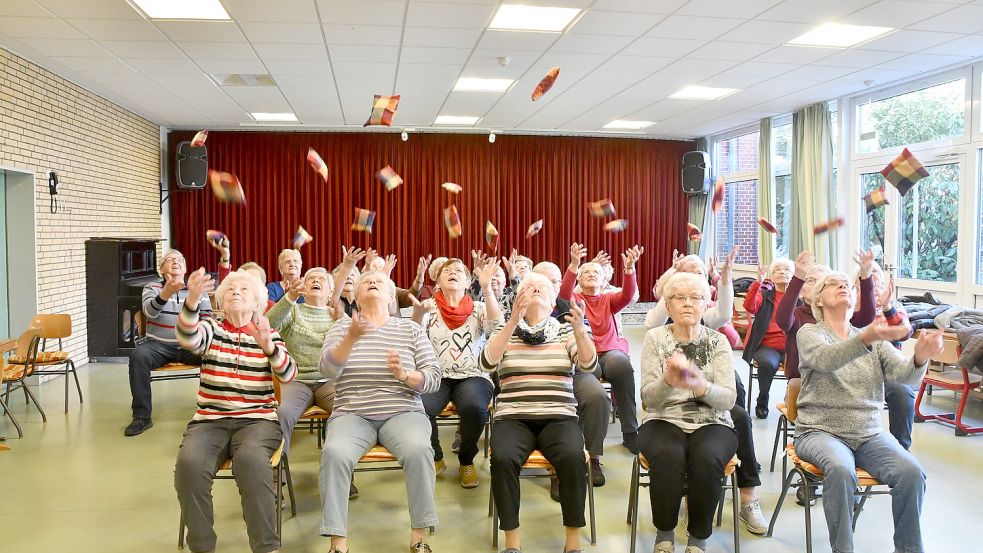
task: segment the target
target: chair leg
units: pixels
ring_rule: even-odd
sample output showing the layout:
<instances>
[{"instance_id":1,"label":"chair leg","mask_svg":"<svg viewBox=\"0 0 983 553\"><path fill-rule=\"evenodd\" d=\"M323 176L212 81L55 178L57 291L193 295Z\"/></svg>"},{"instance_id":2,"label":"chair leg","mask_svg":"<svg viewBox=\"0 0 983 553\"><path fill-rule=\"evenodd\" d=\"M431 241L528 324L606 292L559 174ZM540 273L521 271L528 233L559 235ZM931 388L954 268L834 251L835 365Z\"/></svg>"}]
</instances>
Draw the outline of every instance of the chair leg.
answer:
<instances>
[{"instance_id":1,"label":"chair leg","mask_svg":"<svg viewBox=\"0 0 983 553\"><path fill-rule=\"evenodd\" d=\"M9 416L14 426L17 431L19 438L23 438L23 433L22 429L17 420L13 414L10 410L8 405L4 399L2 395L0 395L0 407L2 407L5 415Z\"/></svg>"},{"instance_id":2,"label":"chair leg","mask_svg":"<svg viewBox=\"0 0 983 553\"><path fill-rule=\"evenodd\" d=\"M753 415L751 408L753 397L753 386L756 374L756 372L753 365L749 364L749 375L747 389L747 397L746 406L749 413ZM749 416L749 419L753 422L754 418L753 416Z\"/></svg>"},{"instance_id":3,"label":"chair leg","mask_svg":"<svg viewBox=\"0 0 983 553\"><path fill-rule=\"evenodd\" d=\"M635 553L637 537L638 514L639 508L640 482L640 460L636 454L633 464L632 473L632 483L629 492L629 523L631 527L630 549L630 553Z\"/></svg>"},{"instance_id":4,"label":"chair leg","mask_svg":"<svg viewBox=\"0 0 983 553\"><path fill-rule=\"evenodd\" d=\"M274 476L275 499L276 511L276 520L277 536L278 540L282 542L282 518L283 496L281 483L283 479L283 459L282 457L280 463L275 467Z\"/></svg>"},{"instance_id":5,"label":"chair leg","mask_svg":"<svg viewBox=\"0 0 983 553\"><path fill-rule=\"evenodd\" d=\"M852 529L855 533L857 522L864 506L866 502L870 495L870 491L872 488L872 486L866 486L860 494L861 498L859 502L855 507L852 519Z\"/></svg>"},{"instance_id":6,"label":"chair leg","mask_svg":"<svg viewBox=\"0 0 983 553\"><path fill-rule=\"evenodd\" d=\"M595 513L594 494L592 472L592 467L590 461L587 464L587 484L590 524L590 541L591 545L596 545L597 541L596 534L596 526Z\"/></svg>"},{"instance_id":7,"label":"chair leg","mask_svg":"<svg viewBox=\"0 0 983 553\"><path fill-rule=\"evenodd\" d=\"M83 401L82 393L79 380L77 375L77 371L73 361L70 360L69 363L71 372L73 376L79 399L80 405Z\"/></svg>"},{"instance_id":8,"label":"chair leg","mask_svg":"<svg viewBox=\"0 0 983 553\"><path fill-rule=\"evenodd\" d=\"M43 422L47 421L45 412L34 395L24 381L21 384L25 393L35 405L42 417Z\"/></svg>"},{"instance_id":9,"label":"chair leg","mask_svg":"<svg viewBox=\"0 0 983 553\"><path fill-rule=\"evenodd\" d=\"M69 374L68 367L66 364L64 372L65 379L64 384L64 412L67 413L68 411L68 404L69 382Z\"/></svg>"},{"instance_id":10,"label":"chair leg","mask_svg":"<svg viewBox=\"0 0 983 553\"><path fill-rule=\"evenodd\" d=\"M731 475L732 506L733 516L734 548L734 553L740 553L740 537L739 514L740 509L739 490L737 483L736 472Z\"/></svg>"},{"instance_id":11,"label":"chair leg","mask_svg":"<svg viewBox=\"0 0 983 553\"><path fill-rule=\"evenodd\" d=\"M771 537L786 496L792 484L792 480L798 473L796 469L794 469L788 472L783 484L782 490L770 521L768 530L766 536Z\"/></svg>"},{"instance_id":12,"label":"chair leg","mask_svg":"<svg viewBox=\"0 0 983 553\"><path fill-rule=\"evenodd\" d=\"M492 548L497 550L498 544L498 521L496 507L493 500L493 496L491 490L491 486L489 486L489 492L490 500L489 507L491 520L492 540Z\"/></svg>"},{"instance_id":13,"label":"chair leg","mask_svg":"<svg viewBox=\"0 0 983 553\"><path fill-rule=\"evenodd\" d=\"M290 504L291 516L295 517L297 513L295 500L295 496L292 482L292 478L289 463L289 459L285 454L283 457L284 472L286 479L288 496Z\"/></svg>"},{"instance_id":14,"label":"chair leg","mask_svg":"<svg viewBox=\"0 0 983 553\"><path fill-rule=\"evenodd\" d=\"M770 465L770 472L774 472L781 436L784 436L784 427L786 419L784 414L779 417L773 449Z\"/></svg>"},{"instance_id":15,"label":"chair leg","mask_svg":"<svg viewBox=\"0 0 983 553\"><path fill-rule=\"evenodd\" d=\"M806 473L800 469L796 468L801 477L801 484L804 488L804 496L805 500L804 511L805 522L806 544L806 553L812 553L812 531L811 508L811 491Z\"/></svg>"},{"instance_id":16,"label":"chair leg","mask_svg":"<svg viewBox=\"0 0 983 553\"><path fill-rule=\"evenodd\" d=\"M184 541L185 527L183 519L183 513L179 518L179 524L178 545L178 549L184 549Z\"/></svg>"}]
</instances>

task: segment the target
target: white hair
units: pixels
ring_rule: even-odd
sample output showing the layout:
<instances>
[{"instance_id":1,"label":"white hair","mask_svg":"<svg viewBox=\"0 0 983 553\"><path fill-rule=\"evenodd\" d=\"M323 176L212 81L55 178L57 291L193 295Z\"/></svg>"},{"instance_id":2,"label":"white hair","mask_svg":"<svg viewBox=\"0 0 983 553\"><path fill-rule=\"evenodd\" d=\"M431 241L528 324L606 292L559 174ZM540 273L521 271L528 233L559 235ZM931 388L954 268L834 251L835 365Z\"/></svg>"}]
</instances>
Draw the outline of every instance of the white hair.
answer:
<instances>
[{"instance_id":1,"label":"white hair","mask_svg":"<svg viewBox=\"0 0 983 553\"><path fill-rule=\"evenodd\" d=\"M299 250L290 248L286 248L279 253L277 263L278 267L281 265L286 257L291 254L295 254L302 259L301 254Z\"/></svg>"},{"instance_id":2,"label":"white hair","mask_svg":"<svg viewBox=\"0 0 983 553\"><path fill-rule=\"evenodd\" d=\"M222 309L222 303L225 294L234 281L244 281L248 283L256 302L256 313L263 313L266 308L268 300L268 291L266 287L254 273L240 269L229 273L222 281L219 285L215 293L216 307Z\"/></svg>"},{"instance_id":3,"label":"white hair","mask_svg":"<svg viewBox=\"0 0 983 553\"><path fill-rule=\"evenodd\" d=\"M679 289L684 288L688 288L695 289L703 298L705 302L710 300L711 291L708 283L704 277L693 273L681 272L675 272L665 283L663 289L663 296L667 301L674 297Z\"/></svg>"},{"instance_id":4,"label":"white hair","mask_svg":"<svg viewBox=\"0 0 983 553\"><path fill-rule=\"evenodd\" d=\"M532 283L537 283L543 286L550 300L550 305L555 306L557 295L552 282L544 275L534 271L530 271L519 285L516 292L516 296L522 293L523 290Z\"/></svg>"},{"instance_id":5,"label":"white hair","mask_svg":"<svg viewBox=\"0 0 983 553\"><path fill-rule=\"evenodd\" d=\"M578 269L577 272L577 280L579 281L583 273L588 267L593 268L599 272L602 279L606 280L607 274L604 268L601 264L594 262L583 263Z\"/></svg>"},{"instance_id":6,"label":"white hair","mask_svg":"<svg viewBox=\"0 0 983 553\"><path fill-rule=\"evenodd\" d=\"M824 321L824 316L823 307L818 305L820 296L828 281L833 278L838 278L848 283L852 297L855 299L855 292L851 283L852 282L847 274L841 271L831 271L826 273L818 280L811 290L811 296L812 300L811 307L814 318L818 321Z\"/></svg>"},{"instance_id":7,"label":"white hair","mask_svg":"<svg viewBox=\"0 0 983 553\"><path fill-rule=\"evenodd\" d=\"M563 273L559 267L555 264L551 262L547 261L543 261L533 266L533 272L545 275L547 271L551 273L555 272L557 274L562 278Z\"/></svg>"},{"instance_id":8,"label":"white hair","mask_svg":"<svg viewBox=\"0 0 983 553\"><path fill-rule=\"evenodd\" d=\"M355 284L355 290L356 294L363 280L371 276L377 276L382 278L389 290L391 299L395 299L396 291L396 287L394 283L384 272L378 271L365 271L359 276Z\"/></svg>"},{"instance_id":9,"label":"white hair","mask_svg":"<svg viewBox=\"0 0 983 553\"><path fill-rule=\"evenodd\" d=\"M328 279L329 279L329 273L325 268L321 267L312 267L307 270L304 274L303 278L305 281L308 277L316 275L321 275Z\"/></svg>"},{"instance_id":10,"label":"white hair","mask_svg":"<svg viewBox=\"0 0 983 553\"><path fill-rule=\"evenodd\" d=\"M259 277L264 286L267 280L267 276L266 271L257 263L250 261L239 266L238 270L248 270L257 272L260 276Z\"/></svg>"},{"instance_id":11,"label":"white hair","mask_svg":"<svg viewBox=\"0 0 983 553\"><path fill-rule=\"evenodd\" d=\"M174 249L170 249L166 254L162 256L158 262L157 266L157 270L159 275L163 275L163 267L168 257L176 254L183 259L185 259L182 253L178 250Z\"/></svg>"},{"instance_id":12,"label":"white hair","mask_svg":"<svg viewBox=\"0 0 983 553\"><path fill-rule=\"evenodd\" d=\"M774 272L777 267L782 265L786 266L789 270L789 272L794 274L795 265L790 259L784 258L774 260L769 267L769 275Z\"/></svg>"},{"instance_id":13,"label":"white hair","mask_svg":"<svg viewBox=\"0 0 983 553\"><path fill-rule=\"evenodd\" d=\"M432 260L428 268L428 274L432 281L436 281L438 272L443 265L448 259L447 257L437 257Z\"/></svg>"},{"instance_id":14,"label":"white hair","mask_svg":"<svg viewBox=\"0 0 983 553\"><path fill-rule=\"evenodd\" d=\"M700 271L703 276L707 276L708 273L705 261L699 256L695 254L688 254L678 261L676 265L678 267L683 265L692 263L697 265Z\"/></svg>"}]
</instances>

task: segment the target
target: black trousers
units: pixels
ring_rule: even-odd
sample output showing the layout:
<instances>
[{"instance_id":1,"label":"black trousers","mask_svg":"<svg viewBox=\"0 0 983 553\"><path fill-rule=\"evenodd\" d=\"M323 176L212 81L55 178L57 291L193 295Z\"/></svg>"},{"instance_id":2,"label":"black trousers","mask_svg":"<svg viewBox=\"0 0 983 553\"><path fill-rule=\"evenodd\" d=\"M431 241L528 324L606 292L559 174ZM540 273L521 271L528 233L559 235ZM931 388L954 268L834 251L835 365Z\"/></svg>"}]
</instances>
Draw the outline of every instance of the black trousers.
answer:
<instances>
[{"instance_id":1,"label":"black trousers","mask_svg":"<svg viewBox=\"0 0 983 553\"><path fill-rule=\"evenodd\" d=\"M152 408L151 379L151 371L168 363L177 362L196 365L201 364L201 358L185 350L179 346L166 344L152 339L147 339L133 350L129 359L129 381L132 399L131 406L133 418L151 418Z\"/></svg>"},{"instance_id":2,"label":"black trousers","mask_svg":"<svg viewBox=\"0 0 983 553\"><path fill-rule=\"evenodd\" d=\"M737 448L737 436L733 429L722 425L712 424L704 426L691 433L687 433L671 423L659 420L651 420L642 425L639 435L639 450L650 463L650 482L649 491L654 524L657 529L667 531L675 529L678 521L679 504L684 494L688 496L688 530L691 536L704 540L711 535L713 517L722 492L721 483L725 466L733 456Z\"/></svg>"},{"instance_id":3,"label":"black trousers","mask_svg":"<svg viewBox=\"0 0 983 553\"><path fill-rule=\"evenodd\" d=\"M519 479L520 469L534 449L539 449L556 470L559 487L563 526L580 528L586 526L584 511L587 491L586 466L583 433L576 419L495 419L491 438L492 448L490 468L494 501L500 517L500 529L507 531L519 528L520 485Z\"/></svg>"},{"instance_id":4,"label":"black trousers","mask_svg":"<svg viewBox=\"0 0 983 553\"><path fill-rule=\"evenodd\" d=\"M439 390L431 394L423 394L422 399L425 410L431 422L431 444L434 450L434 461L441 460L444 456L439 440L437 415L452 401L460 418L461 443L458 457L460 465L471 465L479 449L478 442L488 416L487 408L492 399L494 388L491 382L481 377L470 377L463 379L442 378Z\"/></svg>"},{"instance_id":5,"label":"black trousers","mask_svg":"<svg viewBox=\"0 0 983 553\"><path fill-rule=\"evenodd\" d=\"M756 402L757 406L764 407L768 407L769 394L772 383L784 355L784 353L769 347L760 346L755 352L752 357L757 363L757 377L759 381L759 391Z\"/></svg>"},{"instance_id":6,"label":"black trousers","mask_svg":"<svg viewBox=\"0 0 983 553\"><path fill-rule=\"evenodd\" d=\"M757 487L761 485L760 476L760 465L757 460L754 445L751 419L745 407L746 391L739 374L735 373L736 380L737 400L735 405L730 411L737 437L737 455L741 463L736 470L737 481L740 488Z\"/></svg>"}]
</instances>

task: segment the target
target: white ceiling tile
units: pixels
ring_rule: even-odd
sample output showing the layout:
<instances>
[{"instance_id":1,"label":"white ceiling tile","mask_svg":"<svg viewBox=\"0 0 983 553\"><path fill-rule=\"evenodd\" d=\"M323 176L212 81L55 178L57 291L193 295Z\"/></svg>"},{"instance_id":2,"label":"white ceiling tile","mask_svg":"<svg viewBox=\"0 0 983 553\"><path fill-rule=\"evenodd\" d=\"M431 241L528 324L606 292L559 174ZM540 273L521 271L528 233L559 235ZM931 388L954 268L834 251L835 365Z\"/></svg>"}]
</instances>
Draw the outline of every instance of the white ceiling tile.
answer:
<instances>
[{"instance_id":1,"label":"white ceiling tile","mask_svg":"<svg viewBox=\"0 0 983 553\"><path fill-rule=\"evenodd\" d=\"M784 74L782 78L795 81L820 83L839 78L856 71L856 68L848 67L841 67L821 65L807 65Z\"/></svg>"},{"instance_id":2,"label":"white ceiling tile","mask_svg":"<svg viewBox=\"0 0 983 553\"><path fill-rule=\"evenodd\" d=\"M50 17L12 17L2 16L0 20L0 31L10 36L20 38L48 38L71 39L83 39L87 38L63 20Z\"/></svg>"},{"instance_id":3,"label":"white ceiling tile","mask_svg":"<svg viewBox=\"0 0 983 553\"><path fill-rule=\"evenodd\" d=\"M983 31L983 6L965 5L928 19L911 24L910 28L921 30L964 33L975 33Z\"/></svg>"},{"instance_id":4,"label":"white ceiling tile","mask_svg":"<svg viewBox=\"0 0 983 553\"><path fill-rule=\"evenodd\" d=\"M964 55L956 56L932 54L912 54L893 60L877 66L878 69L906 71L910 74L934 70L966 61L970 57Z\"/></svg>"},{"instance_id":5,"label":"white ceiling tile","mask_svg":"<svg viewBox=\"0 0 983 553\"><path fill-rule=\"evenodd\" d=\"M559 39L560 35L553 33L528 33L520 32L487 30L478 43L477 48L501 51L500 55L509 55L510 51L519 50L543 51Z\"/></svg>"},{"instance_id":6,"label":"white ceiling tile","mask_svg":"<svg viewBox=\"0 0 983 553\"><path fill-rule=\"evenodd\" d=\"M206 72L210 74L261 74L266 73L266 68L258 59L246 60L214 59L209 58L195 58L195 62Z\"/></svg>"},{"instance_id":7,"label":"white ceiling tile","mask_svg":"<svg viewBox=\"0 0 983 553\"><path fill-rule=\"evenodd\" d=\"M136 58L122 58L126 63L138 71L147 73L172 74L201 73L201 70L191 61L187 59L158 59Z\"/></svg>"},{"instance_id":8,"label":"white ceiling tile","mask_svg":"<svg viewBox=\"0 0 983 553\"><path fill-rule=\"evenodd\" d=\"M349 0L317 0L322 23L339 24L388 25L402 26L404 18L404 2L395 0L360 0L356 2Z\"/></svg>"},{"instance_id":9,"label":"white ceiling tile","mask_svg":"<svg viewBox=\"0 0 983 553\"><path fill-rule=\"evenodd\" d=\"M125 73L117 72L102 73L96 72L80 72L80 74L93 81L110 87L114 87L120 85L145 85L151 82L149 78L142 74L134 72Z\"/></svg>"},{"instance_id":10,"label":"white ceiling tile","mask_svg":"<svg viewBox=\"0 0 983 553\"><path fill-rule=\"evenodd\" d=\"M560 38L553 47L552 50L558 52L582 53L595 54L612 54L622 49L630 43L633 39L632 37L609 35L576 35L568 34Z\"/></svg>"},{"instance_id":11,"label":"white ceiling tile","mask_svg":"<svg viewBox=\"0 0 983 553\"><path fill-rule=\"evenodd\" d=\"M399 48L392 46L348 45L330 45L328 48L332 62L340 61L343 62L374 62L395 63L399 54Z\"/></svg>"},{"instance_id":12,"label":"white ceiling tile","mask_svg":"<svg viewBox=\"0 0 983 553\"><path fill-rule=\"evenodd\" d=\"M726 71L723 72L718 76L725 77L732 74L738 76L755 77L763 80L772 78L789 72L800 67L800 65L793 64L753 62L754 61L739 64Z\"/></svg>"},{"instance_id":13,"label":"white ceiling tile","mask_svg":"<svg viewBox=\"0 0 983 553\"><path fill-rule=\"evenodd\" d=\"M574 53L550 51L543 55L541 62L546 63L549 67L558 66L562 69L592 69L599 66L612 56L608 54Z\"/></svg>"},{"instance_id":14,"label":"white ceiling tile","mask_svg":"<svg viewBox=\"0 0 983 553\"><path fill-rule=\"evenodd\" d=\"M277 22L273 23L261 22L241 22L240 25L248 40L254 43L291 43L314 44L324 44L321 27L315 23L291 23Z\"/></svg>"},{"instance_id":15,"label":"white ceiling tile","mask_svg":"<svg viewBox=\"0 0 983 553\"><path fill-rule=\"evenodd\" d=\"M421 46L467 48L471 48L475 46L483 31L476 29L461 29L430 27L407 27L403 39L403 46Z\"/></svg>"},{"instance_id":16,"label":"white ceiling tile","mask_svg":"<svg viewBox=\"0 0 983 553\"><path fill-rule=\"evenodd\" d=\"M681 57L704 46L708 42L700 40L674 39L647 37L642 37L633 42L623 50L620 54L643 56L664 57Z\"/></svg>"},{"instance_id":17,"label":"white ceiling tile","mask_svg":"<svg viewBox=\"0 0 983 553\"><path fill-rule=\"evenodd\" d=\"M694 2L689 2L674 13L679 15L696 16L703 16L708 14L718 17L749 19L779 4L782 0L741 0L737 2L730 0L701 0Z\"/></svg>"},{"instance_id":18,"label":"white ceiling tile","mask_svg":"<svg viewBox=\"0 0 983 553\"><path fill-rule=\"evenodd\" d=\"M933 3L921 1L883 0L840 19L840 22L858 25L865 25L886 26L896 28L902 28L914 23L919 22L953 8L953 4Z\"/></svg>"},{"instance_id":19,"label":"white ceiling tile","mask_svg":"<svg viewBox=\"0 0 983 553\"><path fill-rule=\"evenodd\" d=\"M89 37L98 40L159 40L163 39L160 32L148 21L141 19L128 20L116 19L100 19L74 18L67 21Z\"/></svg>"},{"instance_id":20,"label":"white ceiling tile","mask_svg":"<svg viewBox=\"0 0 983 553\"><path fill-rule=\"evenodd\" d=\"M187 55L194 59L200 58L238 60L256 60L256 55L250 45L245 42L236 43L230 42L182 42L178 45Z\"/></svg>"},{"instance_id":21,"label":"white ceiling tile","mask_svg":"<svg viewBox=\"0 0 983 553\"><path fill-rule=\"evenodd\" d=\"M0 3L0 16L35 17L52 17L52 15L31 0L5 0Z\"/></svg>"},{"instance_id":22,"label":"white ceiling tile","mask_svg":"<svg viewBox=\"0 0 983 553\"><path fill-rule=\"evenodd\" d=\"M229 87L222 87L225 92L248 112L269 112L278 113L291 111L291 108L277 87L262 87L233 86Z\"/></svg>"},{"instance_id":23,"label":"white ceiling tile","mask_svg":"<svg viewBox=\"0 0 983 553\"><path fill-rule=\"evenodd\" d=\"M111 55L93 41L82 39L54 39L22 38L21 41L46 56L85 57L110 57Z\"/></svg>"},{"instance_id":24,"label":"white ceiling tile","mask_svg":"<svg viewBox=\"0 0 983 553\"><path fill-rule=\"evenodd\" d=\"M156 26L170 39L177 42L242 42L246 40L235 22L225 21L155 21Z\"/></svg>"},{"instance_id":25,"label":"white ceiling tile","mask_svg":"<svg viewBox=\"0 0 983 553\"><path fill-rule=\"evenodd\" d=\"M567 121L580 115L597 104L603 102L629 87L634 85L638 80L638 74L627 72L595 71L571 85L560 94L556 94L545 108L532 115L522 126L526 128L555 128ZM557 92L551 90L550 94Z\"/></svg>"},{"instance_id":26,"label":"white ceiling tile","mask_svg":"<svg viewBox=\"0 0 983 553\"><path fill-rule=\"evenodd\" d=\"M783 44L801 35L811 29L812 25L801 23L789 23L770 21L751 20L735 28L719 39L738 42L748 42L767 43L776 45Z\"/></svg>"},{"instance_id":27,"label":"white ceiling tile","mask_svg":"<svg viewBox=\"0 0 983 553\"><path fill-rule=\"evenodd\" d=\"M451 92L448 97L439 115L474 116L482 116L502 97L503 93L481 92Z\"/></svg>"},{"instance_id":28,"label":"white ceiling tile","mask_svg":"<svg viewBox=\"0 0 983 553\"><path fill-rule=\"evenodd\" d=\"M281 43L255 43L254 41L253 46L262 60L273 60L318 61L327 60L327 53L323 44L303 44Z\"/></svg>"},{"instance_id":29,"label":"white ceiling tile","mask_svg":"<svg viewBox=\"0 0 983 553\"><path fill-rule=\"evenodd\" d=\"M694 83L701 82L725 71L734 66L733 62L722 60L694 60L682 59L665 67L652 77L656 79L661 75L673 75L685 77ZM705 84L711 86L718 86L712 81Z\"/></svg>"},{"instance_id":30,"label":"white ceiling tile","mask_svg":"<svg viewBox=\"0 0 983 553\"><path fill-rule=\"evenodd\" d=\"M463 64L470 53L470 49L452 48L410 47L403 47L401 52L400 59L400 63L427 63L450 64Z\"/></svg>"},{"instance_id":31,"label":"white ceiling tile","mask_svg":"<svg viewBox=\"0 0 983 553\"><path fill-rule=\"evenodd\" d=\"M576 34L639 36L661 21L665 16L661 14L631 13L591 9L585 14L581 18L569 32Z\"/></svg>"},{"instance_id":32,"label":"white ceiling tile","mask_svg":"<svg viewBox=\"0 0 983 553\"><path fill-rule=\"evenodd\" d=\"M401 74L396 88L401 97L398 113L398 125L403 127L414 126L431 126L447 94L437 93L433 90L447 90L453 83L453 79L437 80L430 78L404 78ZM411 135L410 140L414 140Z\"/></svg>"},{"instance_id":33,"label":"white ceiling tile","mask_svg":"<svg viewBox=\"0 0 983 553\"><path fill-rule=\"evenodd\" d=\"M401 63L399 67L399 79L408 78L412 78L422 80L429 78L434 79L441 79L448 78L455 80L461 72L463 66L456 64L419 64Z\"/></svg>"},{"instance_id":34,"label":"white ceiling tile","mask_svg":"<svg viewBox=\"0 0 983 553\"><path fill-rule=\"evenodd\" d=\"M709 43L687 56L694 59L716 59L734 61L744 61L752 58L776 47L771 44L763 44L725 41L714 41Z\"/></svg>"},{"instance_id":35,"label":"white ceiling tile","mask_svg":"<svg viewBox=\"0 0 983 553\"><path fill-rule=\"evenodd\" d=\"M379 45L400 46L401 26L367 25L343 25L323 24L326 43L330 45L340 44L349 45Z\"/></svg>"},{"instance_id":36,"label":"white ceiling tile","mask_svg":"<svg viewBox=\"0 0 983 553\"><path fill-rule=\"evenodd\" d=\"M915 53L964 36L959 34L911 30L903 29L862 45L857 48L868 50L874 50Z\"/></svg>"},{"instance_id":37,"label":"white ceiling tile","mask_svg":"<svg viewBox=\"0 0 983 553\"><path fill-rule=\"evenodd\" d=\"M645 35L647 36L664 38L685 39L702 39L709 40L714 39L742 24L746 20L731 18L685 16L671 15ZM744 37L744 40L757 40L753 37Z\"/></svg>"},{"instance_id":38,"label":"white ceiling tile","mask_svg":"<svg viewBox=\"0 0 983 553\"><path fill-rule=\"evenodd\" d=\"M753 58L753 61L781 63L795 63L802 64L813 63L836 54L838 50L824 48L782 45Z\"/></svg>"},{"instance_id":39,"label":"white ceiling tile","mask_svg":"<svg viewBox=\"0 0 983 553\"><path fill-rule=\"evenodd\" d=\"M309 0L282 0L268 1L246 0L221 0L230 15L238 21L315 23L317 19L314 7L314 3Z\"/></svg>"},{"instance_id":40,"label":"white ceiling tile","mask_svg":"<svg viewBox=\"0 0 983 553\"><path fill-rule=\"evenodd\" d=\"M322 61L298 60L263 60L270 74L275 76L286 75L331 75L331 68L326 59Z\"/></svg>"},{"instance_id":41,"label":"white ceiling tile","mask_svg":"<svg viewBox=\"0 0 983 553\"><path fill-rule=\"evenodd\" d=\"M602 65L600 69L607 71L618 71L637 72L640 77L658 71L671 63L675 62L678 58L653 57L647 56L636 56L620 54L611 58Z\"/></svg>"},{"instance_id":42,"label":"white ceiling tile","mask_svg":"<svg viewBox=\"0 0 983 553\"><path fill-rule=\"evenodd\" d=\"M183 53L171 43L163 40L157 41L99 41L99 44L118 57L165 59L180 59L185 57Z\"/></svg>"},{"instance_id":43,"label":"white ceiling tile","mask_svg":"<svg viewBox=\"0 0 983 553\"><path fill-rule=\"evenodd\" d=\"M983 35L974 35L957 39L926 50L922 53L933 54L960 55L966 55L972 57L983 56Z\"/></svg>"},{"instance_id":44,"label":"white ceiling tile","mask_svg":"<svg viewBox=\"0 0 983 553\"><path fill-rule=\"evenodd\" d=\"M648 13L668 14L673 12L688 2L690 0L661 0L657 1L649 0L598 0L592 5L592 9L603 10Z\"/></svg>"},{"instance_id":45,"label":"white ceiling tile","mask_svg":"<svg viewBox=\"0 0 983 553\"><path fill-rule=\"evenodd\" d=\"M123 73L135 73L135 70L116 58L108 57L104 58L100 57L96 58L76 57L63 57L55 56L50 59L63 64L74 71L85 72L112 73L112 72Z\"/></svg>"},{"instance_id":46,"label":"white ceiling tile","mask_svg":"<svg viewBox=\"0 0 983 553\"><path fill-rule=\"evenodd\" d=\"M87 0L83 1L75 0L39 0L37 2L61 18L97 18L120 19L142 19L141 15L124 1L118 0Z\"/></svg>"},{"instance_id":47,"label":"white ceiling tile","mask_svg":"<svg viewBox=\"0 0 983 553\"><path fill-rule=\"evenodd\" d=\"M852 49L848 49L835 54L823 60L820 64L830 66L860 68L872 67L904 55L897 52L890 52L870 50Z\"/></svg>"},{"instance_id":48,"label":"white ceiling tile","mask_svg":"<svg viewBox=\"0 0 983 553\"><path fill-rule=\"evenodd\" d=\"M377 77L384 79L388 79L391 85L396 70L396 66L395 62L387 63L333 61L332 65L334 72L338 77L339 84L351 81L351 77L358 77L359 79Z\"/></svg>"},{"instance_id":49,"label":"white ceiling tile","mask_svg":"<svg viewBox=\"0 0 983 553\"><path fill-rule=\"evenodd\" d=\"M282 92L300 120L307 124L344 124L341 109L333 79L329 76L314 76L310 77L294 76L284 80L278 80Z\"/></svg>"},{"instance_id":50,"label":"white ceiling tile","mask_svg":"<svg viewBox=\"0 0 983 553\"><path fill-rule=\"evenodd\" d=\"M785 0L780 4L762 14L758 18L762 20L773 21L803 23L814 25L841 18L875 3L875 0L825 0L818 2L811 0Z\"/></svg>"},{"instance_id":51,"label":"white ceiling tile","mask_svg":"<svg viewBox=\"0 0 983 553\"><path fill-rule=\"evenodd\" d=\"M496 9L495 4L469 4L433 2L423 2L410 0L406 20L406 26L427 27L445 27L469 29L485 29L491 21Z\"/></svg>"},{"instance_id":52,"label":"white ceiling tile","mask_svg":"<svg viewBox=\"0 0 983 553\"><path fill-rule=\"evenodd\" d=\"M344 110L346 124L353 125L362 125L370 114L372 107L372 99L375 94L388 94L392 87L392 78L377 77L367 77L356 80L350 79L339 82L340 99ZM393 121L395 125L401 125L401 119L398 112Z\"/></svg>"}]
</instances>

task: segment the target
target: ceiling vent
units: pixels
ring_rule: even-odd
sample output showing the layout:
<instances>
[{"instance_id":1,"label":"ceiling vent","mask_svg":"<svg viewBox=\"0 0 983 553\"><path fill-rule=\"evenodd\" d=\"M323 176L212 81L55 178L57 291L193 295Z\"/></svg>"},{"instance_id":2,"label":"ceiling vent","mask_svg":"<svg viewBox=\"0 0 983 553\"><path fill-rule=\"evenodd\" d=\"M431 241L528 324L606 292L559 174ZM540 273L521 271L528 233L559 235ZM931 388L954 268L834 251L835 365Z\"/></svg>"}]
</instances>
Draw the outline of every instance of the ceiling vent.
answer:
<instances>
[{"instance_id":1,"label":"ceiling vent","mask_svg":"<svg viewBox=\"0 0 983 553\"><path fill-rule=\"evenodd\" d=\"M211 77L219 86L277 86L271 75L267 74L212 74Z\"/></svg>"}]
</instances>

